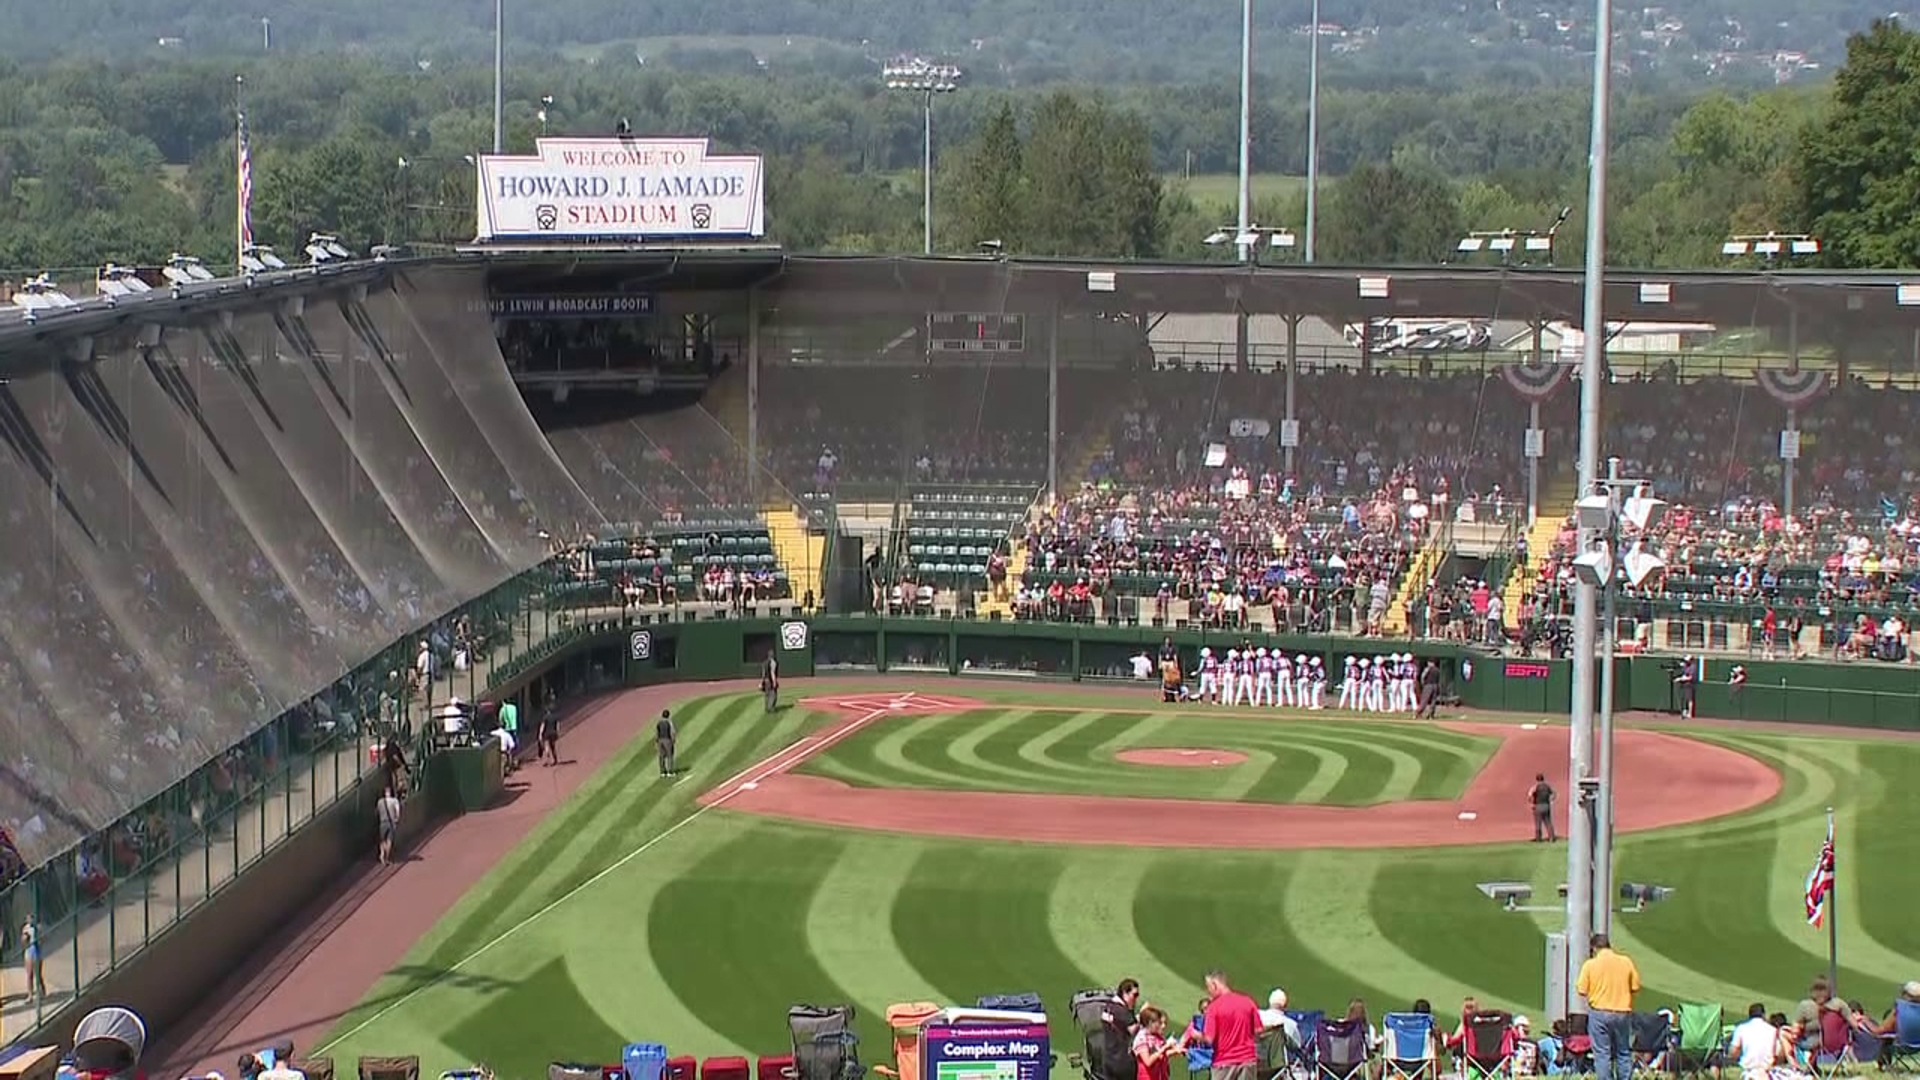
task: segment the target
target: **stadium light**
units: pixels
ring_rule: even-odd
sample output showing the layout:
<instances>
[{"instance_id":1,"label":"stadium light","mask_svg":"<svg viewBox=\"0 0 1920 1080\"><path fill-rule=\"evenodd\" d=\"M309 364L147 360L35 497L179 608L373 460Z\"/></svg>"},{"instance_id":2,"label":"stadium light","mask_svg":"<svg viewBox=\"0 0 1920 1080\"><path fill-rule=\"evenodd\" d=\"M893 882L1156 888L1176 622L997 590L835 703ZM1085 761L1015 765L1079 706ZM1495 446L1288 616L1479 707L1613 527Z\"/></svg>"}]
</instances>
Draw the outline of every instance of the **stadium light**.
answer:
<instances>
[{"instance_id":1,"label":"stadium light","mask_svg":"<svg viewBox=\"0 0 1920 1080\"><path fill-rule=\"evenodd\" d=\"M959 67L949 64L935 64L919 57L895 61L883 66L882 75L886 88L892 91L917 93L923 96L923 255L933 255L932 179L932 130L933 102L935 95L957 92L963 73Z\"/></svg>"},{"instance_id":2,"label":"stadium light","mask_svg":"<svg viewBox=\"0 0 1920 1080\"><path fill-rule=\"evenodd\" d=\"M116 304L118 299L142 295L151 292L151 286L139 277L133 268L108 263L99 269L96 282L96 291L110 306Z\"/></svg>"},{"instance_id":3,"label":"stadium light","mask_svg":"<svg viewBox=\"0 0 1920 1080\"><path fill-rule=\"evenodd\" d=\"M1819 254L1822 249L1821 240L1808 234L1781 234L1769 231L1763 234L1738 235L1730 237L1723 243L1721 251L1724 256L1731 258L1754 256L1770 264L1782 258L1806 257Z\"/></svg>"},{"instance_id":4,"label":"stadium light","mask_svg":"<svg viewBox=\"0 0 1920 1080\"><path fill-rule=\"evenodd\" d=\"M1258 263L1257 252L1262 245L1275 250L1293 250L1299 246L1299 237L1292 229L1283 227L1273 228L1251 224L1244 231L1235 225L1224 225L1207 235L1202 241L1206 246L1215 247L1231 243L1236 249L1248 252L1254 262Z\"/></svg>"},{"instance_id":5,"label":"stadium light","mask_svg":"<svg viewBox=\"0 0 1920 1080\"><path fill-rule=\"evenodd\" d=\"M353 257L353 253L340 244L337 237L332 234L316 232L311 234L304 250L313 266L350 261Z\"/></svg>"},{"instance_id":6,"label":"stadium light","mask_svg":"<svg viewBox=\"0 0 1920 1080\"><path fill-rule=\"evenodd\" d=\"M1564 207L1553 224L1544 230L1519 230L1510 228L1497 230L1471 232L1456 243L1456 251L1463 256L1472 256L1486 252L1497 256L1503 265L1512 264L1516 250L1522 254L1520 265L1527 265L1537 257L1550 267L1553 263L1553 252L1558 229L1563 225L1570 213L1570 207Z\"/></svg>"}]
</instances>

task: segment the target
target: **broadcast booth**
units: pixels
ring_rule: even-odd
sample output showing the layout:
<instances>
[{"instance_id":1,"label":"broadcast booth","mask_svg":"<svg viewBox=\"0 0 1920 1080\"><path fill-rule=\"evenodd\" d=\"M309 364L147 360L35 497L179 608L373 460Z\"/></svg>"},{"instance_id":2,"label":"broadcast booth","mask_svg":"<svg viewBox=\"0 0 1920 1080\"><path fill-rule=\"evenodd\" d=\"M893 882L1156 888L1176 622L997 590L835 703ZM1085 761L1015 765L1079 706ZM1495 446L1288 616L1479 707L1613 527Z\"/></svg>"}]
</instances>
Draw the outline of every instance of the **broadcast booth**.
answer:
<instances>
[{"instance_id":1,"label":"broadcast booth","mask_svg":"<svg viewBox=\"0 0 1920 1080\"><path fill-rule=\"evenodd\" d=\"M476 239L463 253L488 255L488 304L497 337L516 384L562 405L574 390L622 390L641 395L702 392L714 376L742 358L748 332L747 293L754 283L777 274L783 261L778 247L765 242L764 163L758 156L713 154L705 138L540 138L532 155L483 155L476 159Z\"/></svg>"}]
</instances>

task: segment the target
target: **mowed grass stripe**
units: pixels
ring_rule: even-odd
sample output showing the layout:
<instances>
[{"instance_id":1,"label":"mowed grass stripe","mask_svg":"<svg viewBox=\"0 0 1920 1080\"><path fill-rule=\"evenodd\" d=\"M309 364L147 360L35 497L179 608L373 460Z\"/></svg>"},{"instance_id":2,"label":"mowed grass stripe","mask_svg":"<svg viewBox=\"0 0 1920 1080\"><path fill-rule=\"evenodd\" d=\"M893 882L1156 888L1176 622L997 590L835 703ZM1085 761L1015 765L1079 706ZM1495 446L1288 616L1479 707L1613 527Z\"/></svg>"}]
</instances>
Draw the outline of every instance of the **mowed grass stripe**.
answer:
<instances>
[{"instance_id":1,"label":"mowed grass stripe","mask_svg":"<svg viewBox=\"0 0 1920 1080\"><path fill-rule=\"evenodd\" d=\"M1093 974L1102 987L1114 984L1121 978L1133 977L1145 987L1148 999L1167 1009L1177 1019L1185 1016L1189 1003L1198 1000L1200 973L1169 967L1142 943L1134 924L1137 897L1144 880L1162 871L1162 854L1143 851L1121 852L1081 849L1066 860L1050 894L1049 924L1053 938L1067 958L1079 969Z\"/></svg>"},{"instance_id":2,"label":"mowed grass stripe","mask_svg":"<svg viewBox=\"0 0 1920 1080\"><path fill-rule=\"evenodd\" d=\"M1842 839L1856 836L1851 809L1836 810L1836 886L1834 902L1838 910L1839 952L1850 966L1857 967L1875 980L1873 993L1858 985L1845 988L1849 997L1890 998L1903 982L1913 977L1913 959L1889 949L1875 938L1861 920L1859 908L1862 862L1850 847L1842 847ZM1836 785L1843 782L1859 797L1872 797L1871 789L1879 787L1879 777L1864 767L1859 743L1822 743L1805 749L1808 762L1819 764ZM1807 925L1804 913L1804 877L1780 872L1773 877L1773 892L1767 907L1780 933L1792 939L1816 939L1823 949L1827 931ZM1824 815L1786 822L1773 831L1776 867L1785 869L1800 864L1802 875L1811 870L1825 837ZM1828 792L1826 800L1831 806L1837 800Z\"/></svg>"},{"instance_id":3,"label":"mowed grass stripe","mask_svg":"<svg viewBox=\"0 0 1920 1080\"><path fill-rule=\"evenodd\" d=\"M1516 1010L1540 997L1539 974L1545 967L1545 941L1535 924L1489 901L1468 907L1436 904L1436 898L1481 898L1476 886L1483 881L1533 881L1543 861L1565 865L1564 848L1543 846L1527 850L1484 848L1470 864L1456 858L1414 853L1382 858L1373 869L1364 872L1366 917L1362 931L1407 958L1390 969L1399 972L1409 963L1428 973L1442 973L1452 984L1445 993L1436 988L1420 992L1429 997L1467 988ZM1340 883L1340 892L1361 886L1358 880ZM1551 890L1534 902L1551 903Z\"/></svg>"},{"instance_id":4,"label":"mowed grass stripe","mask_svg":"<svg viewBox=\"0 0 1920 1080\"><path fill-rule=\"evenodd\" d=\"M815 958L806 937L808 910L830 867L847 845L843 837L815 832L803 836L782 826L753 827L716 848L662 888L647 914L647 942L654 966L684 1005L705 1025L740 1047L773 1048L790 1042L783 1011L771 1008L742 1008L742 992L757 986L779 986L810 995L812 1000L831 1003L849 1000Z\"/></svg>"},{"instance_id":5,"label":"mowed grass stripe","mask_svg":"<svg viewBox=\"0 0 1920 1080\"><path fill-rule=\"evenodd\" d=\"M679 713L686 726L686 757L692 771L688 779L677 785L659 779L652 741L638 737L580 789L571 801L536 828L532 836L463 900L453 921L440 924L449 928L423 964L430 969L450 966L544 906L559 892L555 869L578 844L591 851L604 826L629 815L642 814L671 800L675 809L690 813L692 798L702 783L722 779L775 751L782 732L818 722L817 718L792 709L758 739L749 739L751 724L727 722L726 717L738 716L750 698L737 696L700 699L680 706ZM577 862L569 879L579 881L603 869L611 859L595 867Z\"/></svg>"},{"instance_id":6,"label":"mowed grass stripe","mask_svg":"<svg viewBox=\"0 0 1920 1080\"><path fill-rule=\"evenodd\" d=\"M1264 714L1187 715L1176 712L1069 712L1061 710L986 709L882 723L855 734L803 766L801 770L864 786L1032 792L1368 805L1405 798L1456 798L1487 759L1498 740L1406 724L1334 724L1286 720L1268 722ZM1233 749L1258 758L1238 766L1192 771L1120 764L1113 758L1121 749L1162 747Z\"/></svg>"},{"instance_id":7,"label":"mowed grass stripe","mask_svg":"<svg viewBox=\"0 0 1920 1080\"><path fill-rule=\"evenodd\" d=\"M1061 996L1099 981L1076 966L1061 952L1048 927L1051 892L1069 854L1065 850L931 843L918 859L894 899L890 919L892 938L908 962L942 994L937 1000L970 1004L983 995L1032 991L1051 996L1056 1015L1065 1012ZM1018 822L1007 822L1008 833L1017 834Z\"/></svg>"},{"instance_id":8,"label":"mowed grass stripe","mask_svg":"<svg viewBox=\"0 0 1920 1080\"><path fill-rule=\"evenodd\" d=\"M1849 917L1884 947L1909 957L1920 957L1920 921L1914 917L1913 898L1920 889L1920 859L1916 859L1910 826L1920 819L1920 744L1874 744L1861 757L1857 800L1841 817L1842 832L1836 839L1836 865L1844 889L1839 899L1843 920ZM1844 935L1848 922L1841 922L1841 931Z\"/></svg>"},{"instance_id":9,"label":"mowed grass stripe","mask_svg":"<svg viewBox=\"0 0 1920 1080\"><path fill-rule=\"evenodd\" d=\"M980 755L980 746L1004 738L1007 732L1022 722L1031 713L1016 709L982 710L979 720L967 723L947 744L947 753L956 764L974 774L988 776L997 784L1026 779L1028 775L1025 771L990 762Z\"/></svg>"},{"instance_id":10,"label":"mowed grass stripe","mask_svg":"<svg viewBox=\"0 0 1920 1080\"><path fill-rule=\"evenodd\" d=\"M1299 853L1250 854L1179 854L1161 858L1140 885L1134 901L1134 926L1142 944L1165 966L1197 980L1208 968L1221 967L1240 989L1264 1001L1269 986L1284 986L1298 1007L1318 1007L1316 1002L1343 1003L1351 996L1364 995L1378 1001L1393 1000L1384 987L1370 983L1347 964L1329 964L1308 948L1279 907L1297 872Z\"/></svg>"},{"instance_id":11,"label":"mowed grass stripe","mask_svg":"<svg viewBox=\"0 0 1920 1080\"><path fill-rule=\"evenodd\" d=\"M844 987L862 1013L879 1018L887 1005L900 1001L936 999L938 989L908 962L892 934L891 919L897 896L929 842L890 836L873 836L847 845L829 866L807 912L805 935L814 956L837 985Z\"/></svg>"}]
</instances>

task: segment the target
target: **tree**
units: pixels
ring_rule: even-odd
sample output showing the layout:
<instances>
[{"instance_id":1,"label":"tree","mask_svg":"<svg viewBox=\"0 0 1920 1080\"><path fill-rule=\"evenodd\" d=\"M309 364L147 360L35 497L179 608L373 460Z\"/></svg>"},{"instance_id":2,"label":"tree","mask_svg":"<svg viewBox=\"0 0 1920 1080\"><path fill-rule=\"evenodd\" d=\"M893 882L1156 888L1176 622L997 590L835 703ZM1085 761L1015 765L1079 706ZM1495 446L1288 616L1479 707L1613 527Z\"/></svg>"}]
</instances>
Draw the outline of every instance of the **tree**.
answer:
<instances>
[{"instance_id":1,"label":"tree","mask_svg":"<svg viewBox=\"0 0 1920 1080\"><path fill-rule=\"evenodd\" d=\"M1013 103L1004 101L959 157L960 181L955 185L954 216L961 231L960 250L971 250L972 244L984 240L999 239L1009 253L1020 251L1023 235L1023 155Z\"/></svg>"},{"instance_id":2,"label":"tree","mask_svg":"<svg viewBox=\"0 0 1920 1080\"><path fill-rule=\"evenodd\" d=\"M1449 181L1432 172L1393 165L1365 164L1354 169L1333 188L1321 226L1320 241L1335 260L1356 264L1434 263L1450 256L1462 234L1460 203Z\"/></svg>"},{"instance_id":3,"label":"tree","mask_svg":"<svg viewBox=\"0 0 1920 1080\"><path fill-rule=\"evenodd\" d=\"M1920 128L1920 81L1911 76L1920 66L1920 36L1887 19L1849 40L1846 62L1836 77L1832 101L1825 117L1809 127L1800 143L1796 166L1799 199L1806 226L1824 242L1824 261L1837 266L1899 268L1920 263L1920 183L1920 164L1913 152L1913 133Z\"/></svg>"}]
</instances>

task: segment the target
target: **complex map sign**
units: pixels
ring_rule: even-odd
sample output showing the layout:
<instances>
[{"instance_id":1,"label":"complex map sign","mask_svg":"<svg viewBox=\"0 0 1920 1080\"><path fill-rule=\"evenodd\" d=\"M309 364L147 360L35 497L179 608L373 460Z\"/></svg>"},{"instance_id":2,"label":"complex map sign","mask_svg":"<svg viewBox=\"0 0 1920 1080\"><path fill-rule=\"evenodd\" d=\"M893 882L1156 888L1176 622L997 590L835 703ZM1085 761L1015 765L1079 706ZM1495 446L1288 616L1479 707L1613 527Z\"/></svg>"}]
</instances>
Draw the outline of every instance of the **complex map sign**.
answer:
<instances>
[{"instance_id":1,"label":"complex map sign","mask_svg":"<svg viewBox=\"0 0 1920 1080\"><path fill-rule=\"evenodd\" d=\"M983 1023L948 1026L934 1025L923 1029L923 1080L1047 1080L1051 1066L1049 1030L1045 1024L1022 1024Z\"/></svg>"},{"instance_id":2,"label":"complex map sign","mask_svg":"<svg viewBox=\"0 0 1920 1080\"><path fill-rule=\"evenodd\" d=\"M760 157L712 155L706 139L539 139L534 155L488 155L477 158L477 239L579 239L628 240L758 238L764 235L764 167Z\"/></svg>"}]
</instances>

